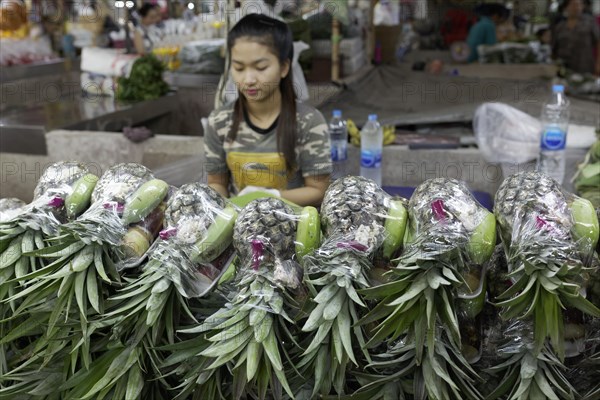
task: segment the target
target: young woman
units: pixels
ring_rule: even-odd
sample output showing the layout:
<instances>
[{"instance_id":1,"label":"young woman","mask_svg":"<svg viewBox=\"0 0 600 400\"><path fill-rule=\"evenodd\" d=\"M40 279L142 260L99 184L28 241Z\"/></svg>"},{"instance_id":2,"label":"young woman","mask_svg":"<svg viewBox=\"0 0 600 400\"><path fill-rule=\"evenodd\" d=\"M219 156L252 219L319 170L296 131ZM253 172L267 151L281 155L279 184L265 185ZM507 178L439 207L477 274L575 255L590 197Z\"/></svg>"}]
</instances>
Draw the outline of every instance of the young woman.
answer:
<instances>
[{"instance_id":1,"label":"young woman","mask_svg":"<svg viewBox=\"0 0 600 400\"><path fill-rule=\"evenodd\" d=\"M329 184L332 167L326 121L319 111L307 105L297 102L294 90L291 65L293 53L293 40L291 32L285 23L260 14L250 14L239 21L229 33L227 46L230 58L230 72L239 92L236 102L213 111L209 117L208 126L204 136L208 178L208 184L226 197L231 193L243 194L257 190L269 191L300 205L319 205Z\"/></svg>"}]
</instances>

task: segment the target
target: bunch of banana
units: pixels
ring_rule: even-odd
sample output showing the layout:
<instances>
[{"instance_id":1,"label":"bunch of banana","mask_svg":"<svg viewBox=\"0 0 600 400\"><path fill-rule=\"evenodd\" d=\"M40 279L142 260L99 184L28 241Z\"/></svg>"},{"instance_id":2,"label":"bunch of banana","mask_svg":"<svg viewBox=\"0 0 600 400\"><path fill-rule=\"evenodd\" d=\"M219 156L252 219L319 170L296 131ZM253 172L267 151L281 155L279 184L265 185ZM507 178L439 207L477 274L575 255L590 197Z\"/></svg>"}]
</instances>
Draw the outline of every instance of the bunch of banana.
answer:
<instances>
[{"instance_id":1,"label":"bunch of banana","mask_svg":"<svg viewBox=\"0 0 600 400\"><path fill-rule=\"evenodd\" d=\"M352 144L357 147L360 147L361 140L360 139L360 131L356 125L353 120L349 119L347 120L347 124L348 136L349 134L351 144Z\"/></svg>"},{"instance_id":2,"label":"bunch of banana","mask_svg":"<svg viewBox=\"0 0 600 400\"><path fill-rule=\"evenodd\" d=\"M357 147L360 147L361 141L361 133L356 125L353 120L349 119L347 121L347 128L350 139L351 144ZM383 129L383 145L390 145L394 143L396 138L396 130L395 126L391 125L386 125L382 127Z\"/></svg>"}]
</instances>

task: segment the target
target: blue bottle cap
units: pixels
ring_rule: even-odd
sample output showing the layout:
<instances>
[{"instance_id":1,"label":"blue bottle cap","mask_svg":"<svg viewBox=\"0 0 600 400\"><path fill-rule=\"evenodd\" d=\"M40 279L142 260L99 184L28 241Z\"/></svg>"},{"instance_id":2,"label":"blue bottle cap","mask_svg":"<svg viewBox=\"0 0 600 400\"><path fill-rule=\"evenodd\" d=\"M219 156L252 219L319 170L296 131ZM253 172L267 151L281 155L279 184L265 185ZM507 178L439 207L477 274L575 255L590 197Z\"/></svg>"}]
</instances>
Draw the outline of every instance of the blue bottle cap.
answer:
<instances>
[{"instance_id":1,"label":"blue bottle cap","mask_svg":"<svg viewBox=\"0 0 600 400\"><path fill-rule=\"evenodd\" d=\"M553 92L558 93L563 93L564 91L564 86L562 85L553 85Z\"/></svg>"},{"instance_id":2,"label":"blue bottle cap","mask_svg":"<svg viewBox=\"0 0 600 400\"><path fill-rule=\"evenodd\" d=\"M368 116L368 120L371 121L377 121L378 117L377 114L371 114Z\"/></svg>"},{"instance_id":3,"label":"blue bottle cap","mask_svg":"<svg viewBox=\"0 0 600 400\"><path fill-rule=\"evenodd\" d=\"M337 110L333 110L333 117L335 117L340 118L342 116L342 112L343 111L335 109Z\"/></svg>"}]
</instances>

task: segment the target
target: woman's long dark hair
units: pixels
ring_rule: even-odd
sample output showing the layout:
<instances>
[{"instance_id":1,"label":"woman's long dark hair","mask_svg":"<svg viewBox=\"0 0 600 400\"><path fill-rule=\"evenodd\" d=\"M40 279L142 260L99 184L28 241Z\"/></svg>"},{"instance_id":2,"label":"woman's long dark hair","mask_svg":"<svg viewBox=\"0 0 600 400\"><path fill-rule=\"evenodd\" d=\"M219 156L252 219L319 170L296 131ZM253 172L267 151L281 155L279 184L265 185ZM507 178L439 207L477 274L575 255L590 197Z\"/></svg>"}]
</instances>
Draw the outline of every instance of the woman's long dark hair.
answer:
<instances>
[{"instance_id":1,"label":"woman's long dark hair","mask_svg":"<svg viewBox=\"0 0 600 400\"><path fill-rule=\"evenodd\" d=\"M239 38L246 38L264 45L270 48L273 54L277 56L280 64L289 63L289 71L286 77L281 80L279 87L282 95L281 110L278 121L277 132L277 148L279 153L283 154L286 161L286 169L290 172L296 168L296 157L295 150L297 138L296 103L296 95L294 90L292 69L293 47L293 38L292 33L288 26L283 22L261 14L249 14L239 21L228 34L227 45L230 59L233 46ZM227 138L228 142L234 142L239 126L244 117L244 110L246 106L246 100L240 92L234 106L233 123Z\"/></svg>"}]
</instances>

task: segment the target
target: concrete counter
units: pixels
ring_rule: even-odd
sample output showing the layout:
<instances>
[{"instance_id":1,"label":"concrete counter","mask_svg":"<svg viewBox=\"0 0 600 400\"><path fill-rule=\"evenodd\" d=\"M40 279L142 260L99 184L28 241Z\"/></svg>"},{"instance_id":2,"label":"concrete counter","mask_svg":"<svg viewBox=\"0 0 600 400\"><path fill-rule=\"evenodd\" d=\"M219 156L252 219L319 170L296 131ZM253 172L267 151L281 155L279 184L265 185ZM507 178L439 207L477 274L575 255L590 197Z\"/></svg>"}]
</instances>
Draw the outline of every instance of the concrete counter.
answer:
<instances>
[{"instance_id":1,"label":"concrete counter","mask_svg":"<svg viewBox=\"0 0 600 400\"><path fill-rule=\"evenodd\" d=\"M77 160L88 163L92 172L100 175L108 168L121 162L134 162L143 164L153 170L156 176L176 186L195 181L206 181L203 137L193 136L157 135L141 143L132 143L121 134L112 132L76 131L57 130L46 134L48 155L24 155L4 152L0 154L1 177L0 197L17 197L30 202L35 185L45 167L52 162L63 160ZM471 190L488 193L493 196L506 175L522 170L535 168L535 163L516 165L491 164L485 161L477 148L464 148L448 150L410 149L406 146L385 146L383 154L383 186L415 187L427 179L438 177L456 178L465 181ZM360 171L360 153L358 148L349 145L349 159L344 163L335 165L334 178L346 175L358 175ZM586 149L567 149L567 162L564 188L572 190L570 179L585 155Z\"/></svg>"}]
</instances>

